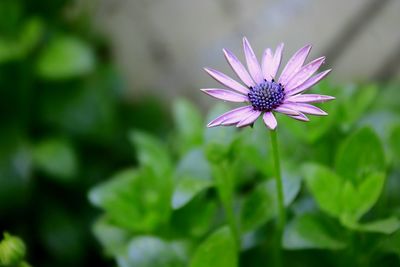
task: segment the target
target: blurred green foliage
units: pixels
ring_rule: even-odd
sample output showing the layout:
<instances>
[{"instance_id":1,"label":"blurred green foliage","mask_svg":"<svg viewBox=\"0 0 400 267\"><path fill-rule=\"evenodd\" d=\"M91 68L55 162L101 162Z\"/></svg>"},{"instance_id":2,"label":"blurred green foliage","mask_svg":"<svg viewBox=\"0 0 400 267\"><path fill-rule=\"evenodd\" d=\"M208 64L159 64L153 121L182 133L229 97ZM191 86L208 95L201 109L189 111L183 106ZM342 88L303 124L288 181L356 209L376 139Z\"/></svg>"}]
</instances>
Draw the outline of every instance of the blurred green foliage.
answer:
<instances>
[{"instance_id":1,"label":"blurred green foliage","mask_svg":"<svg viewBox=\"0 0 400 267\"><path fill-rule=\"evenodd\" d=\"M173 111L175 127L168 140L161 141L150 134L134 131L131 135L132 147L137 151L138 167L125 170L90 190L89 200L104 211L92 229L108 255L116 260L118 266L262 266L273 264L276 228L274 221L277 216L277 197L274 183L268 131L259 120L253 128L239 129L229 127L205 128L205 122L230 108L219 103L205 120L198 109L187 101L180 99L174 103ZM395 96L399 86L390 85L379 89L374 85L338 87L325 82L313 89L317 92L335 96L338 100L320 105L331 113L326 117L313 117L310 123L303 123L278 115L279 141L282 152L283 180L285 199L289 220L286 226L283 239L285 266L400 266L399 242L400 214L398 147L399 110L380 102ZM383 122L377 115L388 114ZM386 128L381 130L382 122Z\"/></svg>"},{"instance_id":2,"label":"blurred green foliage","mask_svg":"<svg viewBox=\"0 0 400 267\"><path fill-rule=\"evenodd\" d=\"M0 5L0 116L1 123L0 140L0 230L6 230L19 235L25 240L29 251L28 260L35 266L109 266L90 231L96 212L89 204L86 198L88 189L116 170L130 164L132 152L127 134L130 129L139 128L158 134L165 130L168 120L164 115L163 108L155 99L144 99L140 102L126 101L126 86L112 63L107 40L94 31L88 14L89 10L77 9L75 1L61 0L30 1L26 0L1 0ZM148 219L158 225L159 217L151 218L155 214L150 211ZM169 212L166 208L164 216L168 217Z\"/></svg>"}]
</instances>

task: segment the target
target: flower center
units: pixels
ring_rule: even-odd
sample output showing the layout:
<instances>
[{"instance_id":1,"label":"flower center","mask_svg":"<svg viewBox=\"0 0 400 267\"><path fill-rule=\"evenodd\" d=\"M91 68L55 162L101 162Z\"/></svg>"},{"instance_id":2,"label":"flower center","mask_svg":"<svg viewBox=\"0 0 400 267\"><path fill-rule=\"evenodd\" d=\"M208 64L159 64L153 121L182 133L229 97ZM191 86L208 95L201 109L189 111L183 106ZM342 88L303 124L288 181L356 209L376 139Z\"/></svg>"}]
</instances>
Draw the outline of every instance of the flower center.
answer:
<instances>
[{"instance_id":1,"label":"flower center","mask_svg":"<svg viewBox=\"0 0 400 267\"><path fill-rule=\"evenodd\" d=\"M250 88L248 95L250 101L254 109L260 111L270 111L277 107L281 104L283 100L285 95L283 86L279 83L276 83L272 78L272 81L265 80L262 83Z\"/></svg>"}]
</instances>

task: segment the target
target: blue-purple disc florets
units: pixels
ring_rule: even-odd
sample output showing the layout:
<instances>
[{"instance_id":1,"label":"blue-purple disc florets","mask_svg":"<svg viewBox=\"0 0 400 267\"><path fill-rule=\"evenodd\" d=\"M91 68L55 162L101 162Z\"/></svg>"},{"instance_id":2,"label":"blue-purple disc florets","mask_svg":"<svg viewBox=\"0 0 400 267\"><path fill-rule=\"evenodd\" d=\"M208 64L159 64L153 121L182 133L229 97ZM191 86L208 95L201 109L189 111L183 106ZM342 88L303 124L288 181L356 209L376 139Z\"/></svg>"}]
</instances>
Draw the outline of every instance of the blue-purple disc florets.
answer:
<instances>
[{"instance_id":1,"label":"blue-purple disc florets","mask_svg":"<svg viewBox=\"0 0 400 267\"><path fill-rule=\"evenodd\" d=\"M254 109L260 111L270 111L279 106L283 102L285 95L283 86L279 83L276 83L274 80L270 81L265 80L264 82L253 87L250 87L250 90L248 94L249 99Z\"/></svg>"}]
</instances>

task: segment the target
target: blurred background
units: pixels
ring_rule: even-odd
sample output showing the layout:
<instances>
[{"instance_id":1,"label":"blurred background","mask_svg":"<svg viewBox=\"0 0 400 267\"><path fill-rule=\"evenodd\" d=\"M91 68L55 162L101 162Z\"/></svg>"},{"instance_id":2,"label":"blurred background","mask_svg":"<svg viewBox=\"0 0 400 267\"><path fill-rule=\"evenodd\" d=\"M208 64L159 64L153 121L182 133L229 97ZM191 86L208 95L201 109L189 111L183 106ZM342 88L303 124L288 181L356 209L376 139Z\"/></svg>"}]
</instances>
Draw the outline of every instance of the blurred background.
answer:
<instances>
[{"instance_id":1,"label":"blurred background","mask_svg":"<svg viewBox=\"0 0 400 267\"><path fill-rule=\"evenodd\" d=\"M214 67L226 73L231 73L223 57L222 48L231 48L242 60L241 37L247 36L259 57L266 46L274 47L281 42L286 43L284 62L298 48L308 43L314 44L311 58L327 55L327 67L334 69L330 78L334 83L372 82L383 84L400 79L400 0L355 0L349 1L279 0L209 0L197 1L171 0L167 1L149 0L0 0L0 231L6 230L19 235L25 240L29 249L29 261L35 266L113 266L113 261L104 257L100 246L92 235L91 228L98 213L87 201L88 189L107 178L117 170L135 163L134 149L128 144L127 130L138 129L163 137L171 126L171 101L179 96L187 97L202 107L212 106L216 101L199 93L198 89L216 85L201 69L205 66Z\"/></svg>"}]
</instances>

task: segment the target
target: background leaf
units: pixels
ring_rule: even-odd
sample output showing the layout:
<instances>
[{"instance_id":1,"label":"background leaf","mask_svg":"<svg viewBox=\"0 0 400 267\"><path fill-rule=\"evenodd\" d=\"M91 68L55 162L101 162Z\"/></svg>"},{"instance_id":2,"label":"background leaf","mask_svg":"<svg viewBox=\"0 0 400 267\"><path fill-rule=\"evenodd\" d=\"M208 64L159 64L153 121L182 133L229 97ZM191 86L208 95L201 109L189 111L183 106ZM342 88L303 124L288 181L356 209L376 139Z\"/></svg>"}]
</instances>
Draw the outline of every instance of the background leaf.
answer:
<instances>
[{"instance_id":1,"label":"background leaf","mask_svg":"<svg viewBox=\"0 0 400 267\"><path fill-rule=\"evenodd\" d=\"M131 240L125 253L121 253L117 258L118 266L123 267L181 267L185 266L186 256L186 249L183 243L175 242L167 242L154 236L138 236Z\"/></svg>"},{"instance_id":2,"label":"background leaf","mask_svg":"<svg viewBox=\"0 0 400 267\"><path fill-rule=\"evenodd\" d=\"M73 78L74 77L90 73L95 68L95 55L91 48L87 43L75 36L60 36L55 38L49 43L47 48L40 54L37 64L37 73L44 78L53 80Z\"/></svg>"},{"instance_id":3,"label":"background leaf","mask_svg":"<svg viewBox=\"0 0 400 267\"><path fill-rule=\"evenodd\" d=\"M194 196L209 187L213 184L211 177L211 169L208 162L205 158L204 153L199 149L195 149L190 151L185 155L183 157L178 164L175 173L175 187L172 200L172 205L174 209L180 208L190 201Z\"/></svg>"},{"instance_id":4,"label":"background leaf","mask_svg":"<svg viewBox=\"0 0 400 267\"><path fill-rule=\"evenodd\" d=\"M355 230L367 232L380 233L389 235L392 234L398 230L399 230L400 226L400 222L398 218L393 217L389 217L389 218L379 220L371 222L365 223L359 223L353 224L348 226Z\"/></svg>"},{"instance_id":5,"label":"background leaf","mask_svg":"<svg viewBox=\"0 0 400 267\"><path fill-rule=\"evenodd\" d=\"M238 266L238 260L236 251L236 247L234 238L229 228L225 226L216 231L207 238L197 249L194 254L189 267L234 267Z\"/></svg>"},{"instance_id":6,"label":"background leaf","mask_svg":"<svg viewBox=\"0 0 400 267\"><path fill-rule=\"evenodd\" d=\"M360 183L364 177L372 172L381 172L385 171L385 157L382 145L378 137L371 128L365 127L355 132L344 141L337 154L335 168L339 175L355 184Z\"/></svg>"},{"instance_id":7,"label":"background leaf","mask_svg":"<svg viewBox=\"0 0 400 267\"><path fill-rule=\"evenodd\" d=\"M346 243L337 236L337 227L335 230L335 227L323 220L320 216L313 214L304 214L295 218L289 223L285 229L283 240L283 244L286 249L330 249L334 250L341 249L345 248Z\"/></svg>"},{"instance_id":8,"label":"background leaf","mask_svg":"<svg viewBox=\"0 0 400 267\"><path fill-rule=\"evenodd\" d=\"M199 110L190 102L183 99L179 99L174 101L173 110L173 114L175 123L177 130L178 135L173 137L176 142L177 146L182 148L183 151L187 151L191 147L199 146L201 144L203 136L202 135L204 124L203 119L200 114Z\"/></svg>"},{"instance_id":9,"label":"background leaf","mask_svg":"<svg viewBox=\"0 0 400 267\"><path fill-rule=\"evenodd\" d=\"M114 224L129 230L147 232L155 229L162 224L168 221L171 212L170 205L170 182L167 177L158 177L146 169L138 170L128 169L117 174L109 180L92 189L89 193L89 198L92 204L105 210L110 221Z\"/></svg>"},{"instance_id":10,"label":"background leaf","mask_svg":"<svg viewBox=\"0 0 400 267\"><path fill-rule=\"evenodd\" d=\"M343 183L342 179L331 170L323 166L315 164L308 164L304 166L303 171L308 188L313 196L319 207L325 212L335 217L339 216L342 211L341 200L341 194Z\"/></svg>"},{"instance_id":11,"label":"background leaf","mask_svg":"<svg viewBox=\"0 0 400 267\"><path fill-rule=\"evenodd\" d=\"M63 182L69 181L74 178L77 172L78 168L78 163L76 154L70 143L63 139L55 138L49 138L39 143L34 147L33 154L34 163L36 166L38 168L50 175L56 180Z\"/></svg>"}]
</instances>

